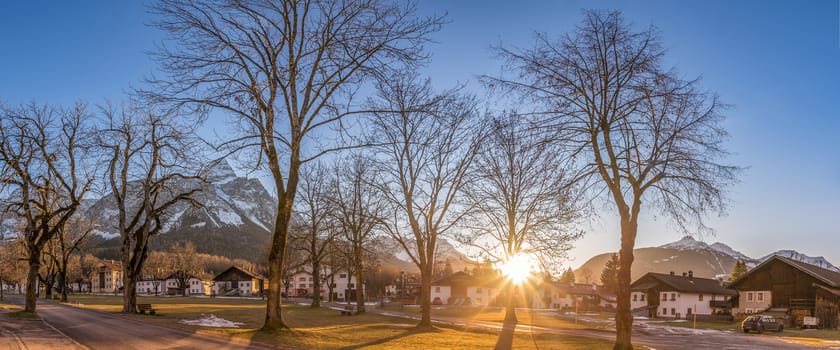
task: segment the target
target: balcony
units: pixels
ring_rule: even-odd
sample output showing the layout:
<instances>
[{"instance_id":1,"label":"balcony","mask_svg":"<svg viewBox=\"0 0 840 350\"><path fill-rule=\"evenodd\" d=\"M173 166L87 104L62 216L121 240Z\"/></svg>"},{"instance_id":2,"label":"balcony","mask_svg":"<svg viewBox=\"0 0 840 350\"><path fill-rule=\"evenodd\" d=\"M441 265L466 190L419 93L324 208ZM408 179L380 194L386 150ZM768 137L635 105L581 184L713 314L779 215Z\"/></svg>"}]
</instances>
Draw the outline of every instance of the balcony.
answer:
<instances>
[{"instance_id":1,"label":"balcony","mask_svg":"<svg viewBox=\"0 0 840 350\"><path fill-rule=\"evenodd\" d=\"M731 305L729 301L719 300L711 300L709 303L710 307L715 308L722 308L726 309L727 308L731 308Z\"/></svg>"}]
</instances>

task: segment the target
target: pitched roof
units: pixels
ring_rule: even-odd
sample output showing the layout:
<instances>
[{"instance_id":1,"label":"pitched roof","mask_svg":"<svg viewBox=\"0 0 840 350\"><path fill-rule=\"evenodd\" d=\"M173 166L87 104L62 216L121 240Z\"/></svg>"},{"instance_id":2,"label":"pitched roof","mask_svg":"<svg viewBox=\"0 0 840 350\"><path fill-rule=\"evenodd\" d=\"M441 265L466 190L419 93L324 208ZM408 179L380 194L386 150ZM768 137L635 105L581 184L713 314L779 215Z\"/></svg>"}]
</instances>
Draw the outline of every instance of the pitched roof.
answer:
<instances>
[{"instance_id":1,"label":"pitched roof","mask_svg":"<svg viewBox=\"0 0 840 350\"><path fill-rule=\"evenodd\" d=\"M225 274L234 269L239 271L250 277L257 279L263 280L267 280L266 278L258 274L236 266L231 266L231 267L216 275L213 279L214 281L218 280L219 277Z\"/></svg>"},{"instance_id":2,"label":"pitched roof","mask_svg":"<svg viewBox=\"0 0 840 350\"><path fill-rule=\"evenodd\" d=\"M631 289L647 284L647 279L652 279L668 286L679 292L698 293L725 295L737 295L736 291L729 289L722 285L720 281L713 279L688 276L666 274L649 272L631 284Z\"/></svg>"},{"instance_id":3,"label":"pitched roof","mask_svg":"<svg viewBox=\"0 0 840 350\"><path fill-rule=\"evenodd\" d=\"M448 276L432 282L432 286L450 286L455 285L476 286L496 288L501 284L501 277L496 277L480 279L473 276L463 271L459 271Z\"/></svg>"},{"instance_id":4,"label":"pitched roof","mask_svg":"<svg viewBox=\"0 0 840 350\"><path fill-rule=\"evenodd\" d=\"M840 288L840 272L829 270L800 261L776 255L774 255L752 269L742 276L731 283L732 287L738 284L746 278L751 275L751 273L775 261L779 261L797 269L832 287Z\"/></svg>"},{"instance_id":5,"label":"pitched roof","mask_svg":"<svg viewBox=\"0 0 840 350\"><path fill-rule=\"evenodd\" d=\"M102 259L104 260L100 260L100 264L101 264L105 267L111 270L122 270L122 263L121 261L111 260L106 260Z\"/></svg>"}]
</instances>

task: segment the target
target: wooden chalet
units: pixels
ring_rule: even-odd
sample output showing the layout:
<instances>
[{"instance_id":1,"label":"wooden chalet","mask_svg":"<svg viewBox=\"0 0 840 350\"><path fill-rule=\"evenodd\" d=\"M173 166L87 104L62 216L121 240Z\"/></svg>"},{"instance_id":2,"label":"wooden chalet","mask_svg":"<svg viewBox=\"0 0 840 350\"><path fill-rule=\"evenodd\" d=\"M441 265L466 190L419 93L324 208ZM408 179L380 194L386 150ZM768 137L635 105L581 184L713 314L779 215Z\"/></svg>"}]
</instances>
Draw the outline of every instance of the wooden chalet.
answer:
<instances>
[{"instance_id":1,"label":"wooden chalet","mask_svg":"<svg viewBox=\"0 0 840 350\"><path fill-rule=\"evenodd\" d=\"M738 312L744 314L767 312L785 313L796 326L802 325L803 317L810 316L819 318L819 323L822 328L837 328L840 317L840 272L826 269L799 261L779 256L774 256L757 266L731 284L731 288L739 291L739 303Z\"/></svg>"},{"instance_id":2,"label":"wooden chalet","mask_svg":"<svg viewBox=\"0 0 840 350\"><path fill-rule=\"evenodd\" d=\"M263 296L266 290L266 278L258 274L235 266L233 266L222 272L212 279L214 285L212 294L243 296Z\"/></svg>"}]
</instances>

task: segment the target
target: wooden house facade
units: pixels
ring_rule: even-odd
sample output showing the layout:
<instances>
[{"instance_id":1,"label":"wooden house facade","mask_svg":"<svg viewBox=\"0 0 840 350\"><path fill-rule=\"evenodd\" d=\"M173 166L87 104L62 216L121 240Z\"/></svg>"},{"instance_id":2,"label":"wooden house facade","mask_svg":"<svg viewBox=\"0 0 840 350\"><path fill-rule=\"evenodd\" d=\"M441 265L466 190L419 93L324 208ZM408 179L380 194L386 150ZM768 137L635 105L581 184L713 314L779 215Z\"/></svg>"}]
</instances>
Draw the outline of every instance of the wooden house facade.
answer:
<instances>
[{"instance_id":1,"label":"wooden house facade","mask_svg":"<svg viewBox=\"0 0 840 350\"><path fill-rule=\"evenodd\" d=\"M213 290L210 294L244 296L263 296L266 290L266 279L260 275L250 271L234 266L233 266L219 274L213 278Z\"/></svg>"},{"instance_id":2,"label":"wooden house facade","mask_svg":"<svg viewBox=\"0 0 840 350\"><path fill-rule=\"evenodd\" d=\"M739 294L739 300L738 313L747 314L769 311L785 312L797 326L802 324L803 317L814 316L820 317L820 322L824 328L837 328L838 318L837 308L840 303L838 296L840 292L840 272L826 269L799 261L779 256L774 256L757 266L731 284L731 288L738 290Z\"/></svg>"}]
</instances>

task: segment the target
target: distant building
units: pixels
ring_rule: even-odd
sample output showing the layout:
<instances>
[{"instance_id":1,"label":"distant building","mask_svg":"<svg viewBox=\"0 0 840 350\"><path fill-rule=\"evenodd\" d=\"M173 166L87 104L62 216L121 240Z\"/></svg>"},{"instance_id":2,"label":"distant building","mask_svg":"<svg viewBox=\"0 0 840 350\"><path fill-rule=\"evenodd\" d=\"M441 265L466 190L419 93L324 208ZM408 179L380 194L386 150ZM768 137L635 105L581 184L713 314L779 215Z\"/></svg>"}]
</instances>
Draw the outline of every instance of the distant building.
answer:
<instances>
[{"instance_id":1,"label":"distant building","mask_svg":"<svg viewBox=\"0 0 840 350\"><path fill-rule=\"evenodd\" d=\"M234 266L233 266L219 274L213 278L213 289L211 293L218 295L255 296L263 296L266 290L266 278L256 273Z\"/></svg>"},{"instance_id":2,"label":"distant building","mask_svg":"<svg viewBox=\"0 0 840 350\"><path fill-rule=\"evenodd\" d=\"M802 325L803 317L817 317L822 328L837 329L840 318L840 272L830 270L781 256L773 256L731 283L731 287L739 292L737 312L743 314L761 313L769 310L785 314L797 326Z\"/></svg>"},{"instance_id":3,"label":"distant building","mask_svg":"<svg viewBox=\"0 0 840 350\"><path fill-rule=\"evenodd\" d=\"M694 316L709 317L717 313L723 317L729 317L731 308L731 299L737 295L735 291L728 288L721 280L695 277L691 271L682 275L654 273L647 273L631 284L631 307L637 315L664 318L683 318L688 319Z\"/></svg>"},{"instance_id":4,"label":"distant building","mask_svg":"<svg viewBox=\"0 0 840 350\"><path fill-rule=\"evenodd\" d=\"M283 293L290 297L314 297L314 295L319 294L323 300L333 300L340 301L355 300L355 291L357 287L355 275L344 271L336 271L334 274L330 269L326 268L316 277L320 279L320 289L317 294L314 289L315 276L311 273L311 268L302 268L290 276L288 280L288 286L284 285ZM329 295L330 289L331 283L333 295L331 299Z\"/></svg>"},{"instance_id":5,"label":"distant building","mask_svg":"<svg viewBox=\"0 0 840 350\"><path fill-rule=\"evenodd\" d=\"M113 293L115 294L121 292L123 285L123 273L122 264L120 261L108 260L101 260L93 271L91 278L91 293Z\"/></svg>"},{"instance_id":6,"label":"distant building","mask_svg":"<svg viewBox=\"0 0 840 350\"><path fill-rule=\"evenodd\" d=\"M430 299L433 304L460 305L480 305L487 306L494 302L499 293L501 286L501 279L497 277L482 279L476 278L465 272L457 272L451 275L432 282Z\"/></svg>"},{"instance_id":7,"label":"distant building","mask_svg":"<svg viewBox=\"0 0 840 350\"><path fill-rule=\"evenodd\" d=\"M594 284L581 284L566 282L543 282L537 293L533 294L532 307L537 308L546 308L567 310L574 311L590 311L604 309L614 309L616 304L616 296L613 294Z\"/></svg>"}]
</instances>

